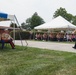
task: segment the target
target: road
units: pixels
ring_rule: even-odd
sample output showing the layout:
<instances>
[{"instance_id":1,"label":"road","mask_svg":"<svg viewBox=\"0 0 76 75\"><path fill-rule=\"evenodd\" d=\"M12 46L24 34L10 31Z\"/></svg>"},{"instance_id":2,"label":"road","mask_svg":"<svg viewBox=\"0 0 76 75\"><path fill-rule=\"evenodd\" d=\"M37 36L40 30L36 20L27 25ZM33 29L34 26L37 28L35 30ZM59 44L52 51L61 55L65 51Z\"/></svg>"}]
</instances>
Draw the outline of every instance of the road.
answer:
<instances>
[{"instance_id":1,"label":"road","mask_svg":"<svg viewBox=\"0 0 76 75\"><path fill-rule=\"evenodd\" d=\"M27 43L26 42L25 40L22 41L23 45L23 47L24 45L25 47L28 42L28 47L33 47L45 49L53 50L64 51L71 52L75 52L76 54L76 49L71 48L75 45L73 44L65 43L57 42L53 42L49 41L51 42L41 41L33 41L27 40ZM16 45L20 45L21 47L21 44L22 46L21 41L17 40L15 42Z\"/></svg>"}]
</instances>

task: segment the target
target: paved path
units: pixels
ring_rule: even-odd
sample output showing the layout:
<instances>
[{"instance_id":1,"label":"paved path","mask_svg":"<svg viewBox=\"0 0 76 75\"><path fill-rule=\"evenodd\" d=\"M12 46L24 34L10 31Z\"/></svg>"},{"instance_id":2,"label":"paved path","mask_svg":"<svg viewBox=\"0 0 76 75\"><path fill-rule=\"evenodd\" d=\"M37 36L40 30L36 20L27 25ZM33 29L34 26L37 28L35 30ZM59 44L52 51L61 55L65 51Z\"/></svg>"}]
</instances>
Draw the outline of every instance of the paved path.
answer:
<instances>
[{"instance_id":1,"label":"paved path","mask_svg":"<svg viewBox=\"0 0 76 75\"><path fill-rule=\"evenodd\" d=\"M71 52L75 52L76 54L76 49L71 48L75 45L74 44L70 44L62 43L51 42L41 41L29 41L31 40L27 41L29 47L34 47L46 49L55 50L64 51ZM16 45L22 45L21 42L21 41L17 40L15 42ZM23 46L26 46L26 41L22 41L23 42Z\"/></svg>"}]
</instances>

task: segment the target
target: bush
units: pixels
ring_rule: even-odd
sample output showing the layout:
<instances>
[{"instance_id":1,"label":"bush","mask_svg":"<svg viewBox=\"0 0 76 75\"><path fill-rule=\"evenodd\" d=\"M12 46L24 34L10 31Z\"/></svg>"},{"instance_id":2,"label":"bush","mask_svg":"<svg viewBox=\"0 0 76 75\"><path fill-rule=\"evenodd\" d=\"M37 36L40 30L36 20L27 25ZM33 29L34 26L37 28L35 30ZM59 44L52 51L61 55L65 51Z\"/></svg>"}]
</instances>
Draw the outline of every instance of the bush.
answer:
<instances>
[{"instance_id":1,"label":"bush","mask_svg":"<svg viewBox=\"0 0 76 75\"><path fill-rule=\"evenodd\" d=\"M20 40L20 39L24 40L25 39L29 39L30 35L30 33L26 31L21 31L23 32L19 31L16 31L15 34L15 40ZM11 32L11 36L14 37L13 34L15 33Z\"/></svg>"}]
</instances>

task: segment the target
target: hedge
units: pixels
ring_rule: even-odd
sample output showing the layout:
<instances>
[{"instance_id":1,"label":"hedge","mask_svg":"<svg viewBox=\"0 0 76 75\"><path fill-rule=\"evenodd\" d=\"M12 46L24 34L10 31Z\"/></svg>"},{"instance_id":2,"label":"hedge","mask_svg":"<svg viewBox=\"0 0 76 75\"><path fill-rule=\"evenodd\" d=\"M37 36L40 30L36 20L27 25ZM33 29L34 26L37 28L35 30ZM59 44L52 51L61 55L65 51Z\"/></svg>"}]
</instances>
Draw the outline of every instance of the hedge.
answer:
<instances>
[{"instance_id":1,"label":"hedge","mask_svg":"<svg viewBox=\"0 0 76 75\"><path fill-rule=\"evenodd\" d=\"M26 31L17 31L16 30L15 35L15 40L20 40L20 39L24 40L25 39L29 39L30 35L30 33ZM13 38L14 36L13 36L14 32L11 32L11 35Z\"/></svg>"}]
</instances>

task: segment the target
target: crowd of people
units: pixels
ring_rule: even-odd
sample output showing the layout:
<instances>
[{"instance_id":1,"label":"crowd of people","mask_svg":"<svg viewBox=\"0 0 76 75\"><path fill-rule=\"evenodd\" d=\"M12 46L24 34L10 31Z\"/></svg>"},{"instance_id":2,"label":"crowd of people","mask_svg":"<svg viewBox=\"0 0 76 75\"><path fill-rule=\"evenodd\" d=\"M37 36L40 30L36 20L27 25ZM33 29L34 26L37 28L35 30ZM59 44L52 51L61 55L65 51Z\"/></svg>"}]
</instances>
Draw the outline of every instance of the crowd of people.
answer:
<instances>
[{"instance_id":1,"label":"crowd of people","mask_svg":"<svg viewBox=\"0 0 76 75\"><path fill-rule=\"evenodd\" d=\"M46 40L53 41L75 41L76 39L76 35L72 34L70 34L64 33L66 34L62 33L53 33L47 34L49 33L42 33L44 34L37 33L35 36L35 40L44 40L48 41Z\"/></svg>"},{"instance_id":2,"label":"crowd of people","mask_svg":"<svg viewBox=\"0 0 76 75\"><path fill-rule=\"evenodd\" d=\"M5 43L10 43L10 44L13 50L14 48L15 50L15 46L13 42L13 39L10 35L8 30L4 30L3 32L0 32L0 42L2 45L2 50L4 47Z\"/></svg>"}]
</instances>

